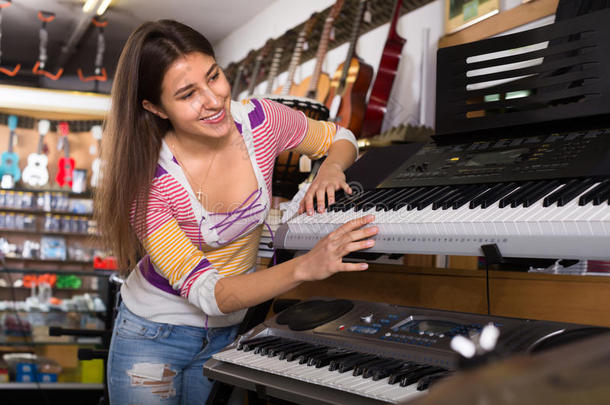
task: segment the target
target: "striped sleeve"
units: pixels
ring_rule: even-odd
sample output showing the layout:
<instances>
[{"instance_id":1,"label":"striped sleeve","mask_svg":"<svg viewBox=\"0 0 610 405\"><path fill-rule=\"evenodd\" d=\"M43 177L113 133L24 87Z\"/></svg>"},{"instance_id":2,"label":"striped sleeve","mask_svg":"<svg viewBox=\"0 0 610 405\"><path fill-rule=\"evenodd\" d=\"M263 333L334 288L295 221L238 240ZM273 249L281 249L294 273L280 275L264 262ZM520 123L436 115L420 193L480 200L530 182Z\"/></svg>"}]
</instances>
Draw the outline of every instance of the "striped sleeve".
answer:
<instances>
[{"instance_id":1,"label":"striped sleeve","mask_svg":"<svg viewBox=\"0 0 610 405\"><path fill-rule=\"evenodd\" d=\"M318 159L325 155L329 149L338 132L344 129L331 122L321 121L314 120L306 117L304 113L270 100L260 99L264 112L265 118L272 132L277 139L277 154L288 149L292 149L313 159Z\"/></svg>"},{"instance_id":2,"label":"striped sleeve","mask_svg":"<svg viewBox=\"0 0 610 405\"><path fill-rule=\"evenodd\" d=\"M193 285L202 275L216 281L220 277L217 271L204 254L191 241L180 226L172 211L173 211L168 198L170 190L174 192L173 198L184 189L180 190L179 185L168 174L154 179L150 189L146 217L146 234L139 233L138 236L147 252L155 270L161 276L166 279L171 287L184 298L197 305L208 315L223 315L216 303L214 292L215 282L206 284L206 291L199 291L195 294L191 293ZM206 295L205 299L200 298L202 293ZM132 208L132 222L134 217L134 212Z\"/></svg>"}]
</instances>

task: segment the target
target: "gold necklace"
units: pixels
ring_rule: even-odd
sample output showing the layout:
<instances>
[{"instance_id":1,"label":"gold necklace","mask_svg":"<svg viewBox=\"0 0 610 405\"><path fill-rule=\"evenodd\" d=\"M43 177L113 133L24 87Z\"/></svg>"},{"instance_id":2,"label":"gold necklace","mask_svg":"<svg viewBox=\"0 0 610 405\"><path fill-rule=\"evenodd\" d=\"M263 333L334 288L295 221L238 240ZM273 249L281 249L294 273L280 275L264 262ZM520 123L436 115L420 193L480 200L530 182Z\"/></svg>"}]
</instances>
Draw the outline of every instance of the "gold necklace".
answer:
<instances>
[{"instance_id":1,"label":"gold necklace","mask_svg":"<svg viewBox=\"0 0 610 405\"><path fill-rule=\"evenodd\" d=\"M171 146L174 156L185 173L190 181L194 184L198 186L198 191L196 192L197 198L201 205L203 205L202 200L203 193L202 186L205 182L208 176L214 161L216 155L218 151L216 150L213 155L205 175L201 183L196 182L189 172L186 167L182 162L182 160L176 150L175 145L172 141Z\"/></svg>"}]
</instances>

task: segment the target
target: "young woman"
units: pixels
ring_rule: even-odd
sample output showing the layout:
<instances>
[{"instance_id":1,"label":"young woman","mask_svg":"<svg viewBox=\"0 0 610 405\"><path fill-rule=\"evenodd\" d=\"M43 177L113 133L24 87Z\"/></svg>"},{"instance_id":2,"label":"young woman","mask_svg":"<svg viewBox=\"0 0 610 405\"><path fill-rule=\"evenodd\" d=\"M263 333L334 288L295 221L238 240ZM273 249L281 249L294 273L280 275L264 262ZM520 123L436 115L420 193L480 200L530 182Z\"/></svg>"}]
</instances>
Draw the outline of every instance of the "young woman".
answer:
<instances>
[{"instance_id":1,"label":"young woman","mask_svg":"<svg viewBox=\"0 0 610 405\"><path fill-rule=\"evenodd\" d=\"M376 227L362 227L374 220L371 216L348 222L321 240L311 251L300 257L254 273L258 245L271 197L271 176L276 155L289 148L316 158L327 155L301 206L312 215L315 199L321 212L326 198L331 205L336 189L351 193L343 172L355 159L358 151L352 133L332 123L315 121L294 110L263 98L232 102L229 82L216 62L211 45L200 33L172 20L145 23L132 33L121 54L113 85L111 110L106 125L104 178L96 198L99 225L122 268L131 270L121 290L123 301L116 319L108 361L109 388L111 404L204 404L212 383L201 374L204 361L235 339L237 327L247 308L287 291L305 281L324 279L337 272L364 270L367 265L341 262L347 253L372 246Z\"/></svg>"}]
</instances>

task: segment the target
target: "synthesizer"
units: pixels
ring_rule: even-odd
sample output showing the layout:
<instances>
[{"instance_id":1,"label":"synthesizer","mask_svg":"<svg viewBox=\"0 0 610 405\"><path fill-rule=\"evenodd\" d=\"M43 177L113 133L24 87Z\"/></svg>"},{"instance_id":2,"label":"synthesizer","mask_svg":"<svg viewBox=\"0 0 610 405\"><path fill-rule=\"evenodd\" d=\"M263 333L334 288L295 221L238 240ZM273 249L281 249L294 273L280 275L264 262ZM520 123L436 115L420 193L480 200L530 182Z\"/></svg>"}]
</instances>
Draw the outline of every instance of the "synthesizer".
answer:
<instances>
[{"instance_id":1,"label":"synthesizer","mask_svg":"<svg viewBox=\"0 0 610 405\"><path fill-rule=\"evenodd\" d=\"M335 201L324 213L303 214L280 226L275 236L274 246L282 249L309 250L324 236L349 220L369 214L375 214L374 226L379 228L375 246L364 252L440 254L480 256L482 245L495 244L504 257L564 258L569 259L610 259L610 129L591 129L528 136L481 140L443 145L434 143L385 148L368 152L345 173L354 192L350 195L340 192Z\"/></svg>"},{"instance_id":2,"label":"synthesizer","mask_svg":"<svg viewBox=\"0 0 610 405\"><path fill-rule=\"evenodd\" d=\"M450 341L456 334L476 339L484 326L491 323L499 329L500 335L496 348L506 355L518 353L534 353L607 330L575 324L520 319L417 308L378 303L316 297L296 304L244 334L204 364L204 376L257 392L261 395L282 399L301 404L331 404L368 405L406 402L424 395L437 382L452 375L458 366L458 355L450 349Z\"/></svg>"}]
</instances>

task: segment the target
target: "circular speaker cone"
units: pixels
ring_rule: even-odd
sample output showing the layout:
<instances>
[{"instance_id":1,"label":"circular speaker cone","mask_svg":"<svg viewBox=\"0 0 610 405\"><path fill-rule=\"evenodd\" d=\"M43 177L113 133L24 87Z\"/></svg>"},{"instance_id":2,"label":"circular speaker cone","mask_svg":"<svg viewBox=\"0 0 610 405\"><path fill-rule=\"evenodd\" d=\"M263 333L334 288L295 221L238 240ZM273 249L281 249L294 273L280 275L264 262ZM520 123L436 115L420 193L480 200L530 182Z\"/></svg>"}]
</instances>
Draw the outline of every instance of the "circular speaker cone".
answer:
<instances>
[{"instance_id":1,"label":"circular speaker cone","mask_svg":"<svg viewBox=\"0 0 610 405\"><path fill-rule=\"evenodd\" d=\"M290 329L298 331L312 329L316 327L332 321L349 312L355 305L349 300L338 299L329 301L315 300L307 301L296 304L283 311L277 316L276 321L279 324L288 325Z\"/></svg>"}]
</instances>

